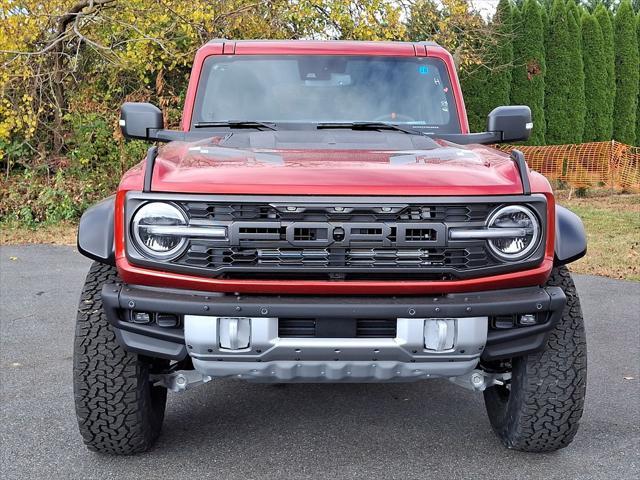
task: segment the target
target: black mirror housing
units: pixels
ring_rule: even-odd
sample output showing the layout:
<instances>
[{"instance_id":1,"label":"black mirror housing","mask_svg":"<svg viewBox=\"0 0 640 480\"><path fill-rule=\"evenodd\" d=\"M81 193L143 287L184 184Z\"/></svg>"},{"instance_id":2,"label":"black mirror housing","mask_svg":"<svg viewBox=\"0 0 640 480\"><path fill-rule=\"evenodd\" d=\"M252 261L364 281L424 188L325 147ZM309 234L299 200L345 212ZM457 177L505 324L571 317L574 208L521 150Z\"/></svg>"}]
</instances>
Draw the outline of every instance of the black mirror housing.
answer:
<instances>
[{"instance_id":1,"label":"black mirror housing","mask_svg":"<svg viewBox=\"0 0 640 480\"><path fill-rule=\"evenodd\" d=\"M487 119L487 132L501 132L501 142L510 142L525 141L530 137L533 127L532 116L530 108L524 105L516 106L501 106L496 108L489 113Z\"/></svg>"},{"instance_id":2,"label":"black mirror housing","mask_svg":"<svg viewBox=\"0 0 640 480\"><path fill-rule=\"evenodd\" d=\"M154 140L157 132L163 128L163 116L161 110L149 103L139 103L127 102L122 105L121 110L121 114L119 122L123 136L128 139Z\"/></svg>"}]
</instances>

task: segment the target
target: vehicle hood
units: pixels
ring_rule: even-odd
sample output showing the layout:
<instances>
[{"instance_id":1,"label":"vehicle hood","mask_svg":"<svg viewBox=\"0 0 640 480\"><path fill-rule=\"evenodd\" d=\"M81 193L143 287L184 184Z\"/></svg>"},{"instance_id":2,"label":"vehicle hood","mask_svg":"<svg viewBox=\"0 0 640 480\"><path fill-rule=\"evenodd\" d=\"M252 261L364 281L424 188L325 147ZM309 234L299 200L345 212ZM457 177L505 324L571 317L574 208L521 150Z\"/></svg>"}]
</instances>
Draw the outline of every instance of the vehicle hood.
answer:
<instances>
[{"instance_id":1,"label":"vehicle hood","mask_svg":"<svg viewBox=\"0 0 640 480\"><path fill-rule=\"evenodd\" d=\"M482 145L461 146L442 141L429 140L415 148L415 144L391 145L386 142L371 146L325 142L321 145L305 145L285 144L228 146L224 136L195 142L172 142L160 148L153 173L152 190L160 192L235 194L356 195L504 195L522 193L522 186L517 167L507 154ZM120 188L130 190L140 189L144 175L145 161L126 174Z\"/></svg>"}]
</instances>

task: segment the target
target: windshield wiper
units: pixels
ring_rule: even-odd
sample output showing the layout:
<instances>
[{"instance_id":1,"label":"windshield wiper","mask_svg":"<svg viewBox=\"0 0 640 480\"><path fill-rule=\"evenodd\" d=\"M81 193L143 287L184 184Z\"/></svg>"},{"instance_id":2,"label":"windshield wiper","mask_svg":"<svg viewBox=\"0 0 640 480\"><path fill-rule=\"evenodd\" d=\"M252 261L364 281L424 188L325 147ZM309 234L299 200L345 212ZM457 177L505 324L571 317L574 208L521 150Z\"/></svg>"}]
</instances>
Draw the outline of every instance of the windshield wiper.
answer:
<instances>
[{"instance_id":1,"label":"windshield wiper","mask_svg":"<svg viewBox=\"0 0 640 480\"><path fill-rule=\"evenodd\" d=\"M270 123L266 122L254 121L243 121L230 120L226 121L206 122L195 123L194 128L207 128L218 127L241 128L255 128L259 129L261 128L270 130L277 131L275 124Z\"/></svg>"},{"instance_id":2,"label":"windshield wiper","mask_svg":"<svg viewBox=\"0 0 640 480\"><path fill-rule=\"evenodd\" d=\"M402 126L395 124L384 122L331 122L327 123L321 123L317 124L317 129L338 129L342 128L356 130L391 130L398 131L413 135L424 135L422 131L406 126Z\"/></svg>"}]
</instances>

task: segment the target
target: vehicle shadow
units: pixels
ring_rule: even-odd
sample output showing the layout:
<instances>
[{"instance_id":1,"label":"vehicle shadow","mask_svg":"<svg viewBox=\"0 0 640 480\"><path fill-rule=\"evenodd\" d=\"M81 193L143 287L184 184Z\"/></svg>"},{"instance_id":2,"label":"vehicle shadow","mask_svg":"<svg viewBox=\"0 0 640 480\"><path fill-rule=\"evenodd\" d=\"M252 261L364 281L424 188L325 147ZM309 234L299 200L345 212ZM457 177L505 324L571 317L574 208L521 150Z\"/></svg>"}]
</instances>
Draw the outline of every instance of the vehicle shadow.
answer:
<instances>
[{"instance_id":1,"label":"vehicle shadow","mask_svg":"<svg viewBox=\"0 0 640 480\"><path fill-rule=\"evenodd\" d=\"M390 454L421 458L427 448L432 456L439 448L443 457L450 459L452 443L458 449L477 448L478 443L489 444L492 449L501 448L491 432L484 408L482 395L462 389L445 380L436 380L404 384L296 384L274 385L254 384L233 380L219 380L180 395L171 394L161 440L154 452L170 455L188 449L192 455L199 451L203 456L220 455L226 458L242 457L245 462L252 456L257 461L274 460L287 452L304 450L321 457L328 468L335 462L353 462L353 454L363 454L369 463L377 458L373 453L386 456Z\"/></svg>"}]
</instances>

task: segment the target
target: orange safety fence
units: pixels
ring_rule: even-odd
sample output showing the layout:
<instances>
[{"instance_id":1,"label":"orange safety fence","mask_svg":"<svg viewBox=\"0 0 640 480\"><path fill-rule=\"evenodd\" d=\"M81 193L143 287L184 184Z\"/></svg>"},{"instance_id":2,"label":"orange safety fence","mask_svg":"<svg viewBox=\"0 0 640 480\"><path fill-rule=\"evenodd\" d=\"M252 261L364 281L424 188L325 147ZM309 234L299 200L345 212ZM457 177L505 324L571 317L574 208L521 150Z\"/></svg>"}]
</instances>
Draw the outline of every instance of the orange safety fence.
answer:
<instances>
[{"instance_id":1,"label":"orange safety fence","mask_svg":"<svg viewBox=\"0 0 640 480\"><path fill-rule=\"evenodd\" d=\"M530 167L546 176L550 180L560 181L573 188L607 188L618 191L640 193L640 147L630 146L613 141L569 145L527 146L499 145L499 149L509 151L515 147L524 153L527 162Z\"/></svg>"}]
</instances>

